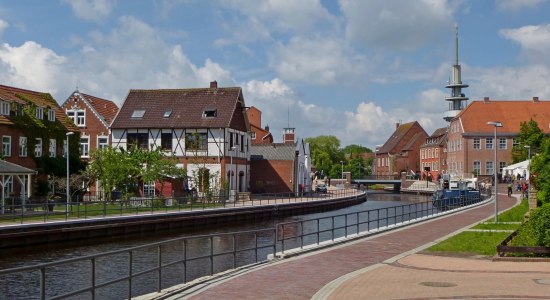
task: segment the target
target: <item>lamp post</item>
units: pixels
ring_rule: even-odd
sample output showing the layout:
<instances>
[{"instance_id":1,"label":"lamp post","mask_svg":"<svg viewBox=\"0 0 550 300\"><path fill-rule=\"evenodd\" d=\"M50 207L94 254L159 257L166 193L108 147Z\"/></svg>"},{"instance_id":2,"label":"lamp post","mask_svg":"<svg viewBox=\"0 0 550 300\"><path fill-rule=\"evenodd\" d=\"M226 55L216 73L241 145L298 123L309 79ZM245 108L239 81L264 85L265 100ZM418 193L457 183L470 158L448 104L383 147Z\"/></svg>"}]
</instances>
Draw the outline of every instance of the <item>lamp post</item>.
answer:
<instances>
[{"instance_id":1,"label":"lamp post","mask_svg":"<svg viewBox=\"0 0 550 300\"><path fill-rule=\"evenodd\" d=\"M341 165L341 178L344 179L343 168L344 161L340 161Z\"/></svg>"},{"instance_id":2,"label":"lamp post","mask_svg":"<svg viewBox=\"0 0 550 300\"><path fill-rule=\"evenodd\" d=\"M230 163L229 186L230 195L231 197L232 186L233 168L232 157L233 159L233 153L231 153L230 156ZM234 146L230 148L232 152L236 149L236 146Z\"/></svg>"},{"instance_id":3,"label":"lamp post","mask_svg":"<svg viewBox=\"0 0 550 300\"><path fill-rule=\"evenodd\" d=\"M530 178L530 169L531 153L531 149L530 145L524 145L524 147L528 149L528 171L527 180ZM527 186L529 188L526 191L526 195L528 203L529 201L529 194L528 190L530 189L530 186ZM530 181L527 183L530 185Z\"/></svg>"},{"instance_id":4,"label":"lamp post","mask_svg":"<svg viewBox=\"0 0 550 300\"><path fill-rule=\"evenodd\" d=\"M69 216L70 212L70 183L69 179L70 175L69 168L69 137L75 133L73 132L67 132L66 135L66 142L67 146L66 153L66 172L67 176L66 181L66 215Z\"/></svg>"},{"instance_id":5,"label":"lamp post","mask_svg":"<svg viewBox=\"0 0 550 300\"><path fill-rule=\"evenodd\" d=\"M494 211L495 209L494 216L494 222L497 223L498 221L498 197L497 184L498 182L496 169L497 161L497 149L496 145L497 135L497 127L502 127L502 123L497 121L492 121L494 122L487 122L487 125L491 125L494 126L494 140L493 144L494 150L494 166L493 166L495 193L495 202Z\"/></svg>"}]
</instances>

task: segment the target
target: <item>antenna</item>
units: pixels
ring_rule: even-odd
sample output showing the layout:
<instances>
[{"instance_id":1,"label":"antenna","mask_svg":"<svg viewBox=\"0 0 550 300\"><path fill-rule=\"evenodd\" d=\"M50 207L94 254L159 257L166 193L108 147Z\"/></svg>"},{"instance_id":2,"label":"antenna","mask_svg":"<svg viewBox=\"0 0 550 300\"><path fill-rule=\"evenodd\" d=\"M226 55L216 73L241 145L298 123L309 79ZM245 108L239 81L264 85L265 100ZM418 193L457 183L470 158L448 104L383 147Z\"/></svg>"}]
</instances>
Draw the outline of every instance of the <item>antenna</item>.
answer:
<instances>
[{"instance_id":1,"label":"antenna","mask_svg":"<svg viewBox=\"0 0 550 300\"><path fill-rule=\"evenodd\" d=\"M459 24L455 23L455 45L456 59L456 63L454 64L458 65L459 64L458 53L458 25Z\"/></svg>"}]
</instances>

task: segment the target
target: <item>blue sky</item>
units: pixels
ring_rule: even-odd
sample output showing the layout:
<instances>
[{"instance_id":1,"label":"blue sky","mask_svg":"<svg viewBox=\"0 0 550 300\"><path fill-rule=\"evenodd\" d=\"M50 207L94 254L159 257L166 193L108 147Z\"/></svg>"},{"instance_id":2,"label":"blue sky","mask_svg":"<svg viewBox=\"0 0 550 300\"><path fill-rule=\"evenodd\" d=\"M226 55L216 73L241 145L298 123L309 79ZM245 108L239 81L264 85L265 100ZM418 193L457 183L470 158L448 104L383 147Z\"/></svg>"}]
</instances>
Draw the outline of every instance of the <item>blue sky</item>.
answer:
<instances>
[{"instance_id":1,"label":"blue sky","mask_svg":"<svg viewBox=\"0 0 550 300\"><path fill-rule=\"evenodd\" d=\"M487 97L500 100L550 99L550 0L497 0L493 1L439 0L339 0L158 0L152 1L110 0L0 0L0 84L48 92L61 104L77 88L82 92L111 100L121 106L130 89L207 87L210 81L217 80L220 86L242 86L246 104L263 110L262 126L269 125L276 141L281 141L283 128L290 125L301 138L332 134L339 138L342 145L358 144L372 148L386 141L393 131L397 122L419 121L428 134L445 125L441 115L449 107L444 97L450 93L445 88L454 60L454 25L458 24L462 80L471 86L463 91L472 101Z\"/></svg>"}]
</instances>

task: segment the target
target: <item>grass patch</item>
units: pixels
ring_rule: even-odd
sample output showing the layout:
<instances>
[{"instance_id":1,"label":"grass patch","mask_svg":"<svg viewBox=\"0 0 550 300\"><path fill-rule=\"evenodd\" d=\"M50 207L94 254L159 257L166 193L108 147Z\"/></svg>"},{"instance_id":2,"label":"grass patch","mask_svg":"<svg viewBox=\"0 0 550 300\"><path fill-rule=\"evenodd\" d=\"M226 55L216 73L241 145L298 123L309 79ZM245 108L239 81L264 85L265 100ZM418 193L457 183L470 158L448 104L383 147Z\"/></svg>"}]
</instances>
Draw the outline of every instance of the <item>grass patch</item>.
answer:
<instances>
[{"instance_id":1,"label":"grass patch","mask_svg":"<svg viewBox=\"0 0 550 300\"><path fill-rule=\"evenodd\" d=\"M471 228L473 229L494 230L516 230L520 227L522 223L511 224L511 223L481 223Z\"/></svg>"},{"instance_id":2,"label":"grass patch","mask_svg":"<svg viewBox=\"0 0 550 300\"><path fill-rule=\"evenodd\" d=\"M428 252L440 252L466 254L483 255L492 256L496 254L496 246L509 236L510 232L472 232L465 231L454 236L431 247L426 250ZM517 230L523 224L504 224L499 222L523 222L525 213L529 210L527 199L523 199L520 204L507 211L500 214L498 218L499 223L495 223L491 221L478 224L472 228L476 229L499 230Z\"/></svg>"},{"instance_id":3,"label":"grass patch","mask_svg":"<svg viewBox=\"0 0 550 300\"><path fill-rule=\"evenodd\" d=\"M449 253L449 252L465 254L492 256L496 254L496 245L500 244L510 233L504 232L463 232L458 234L427 249L426 252L444 252Z\"/></svg>"}]
</instances>

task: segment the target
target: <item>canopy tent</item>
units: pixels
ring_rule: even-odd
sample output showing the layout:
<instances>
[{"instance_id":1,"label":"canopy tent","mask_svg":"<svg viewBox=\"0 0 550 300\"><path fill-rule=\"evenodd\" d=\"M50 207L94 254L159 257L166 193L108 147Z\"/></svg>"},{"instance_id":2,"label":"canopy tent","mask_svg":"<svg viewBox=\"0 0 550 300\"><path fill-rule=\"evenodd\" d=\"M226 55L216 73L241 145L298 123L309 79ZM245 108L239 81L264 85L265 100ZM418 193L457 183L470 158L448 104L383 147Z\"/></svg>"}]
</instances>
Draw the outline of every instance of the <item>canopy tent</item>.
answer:
<instances>
[{"instance_id":1,"label":"canopy tent","mask_svg":"<svg viewBox=\"0 0 550 300\"><path fill-rule=\"evenodd\" d=\"M30 189L31 175L38 173L35 171L0 159L0 183L1 191L0 200L1 198L0 207L0 212L2 215L5 211L5 200L6 188L11 184L13 184L13 178L17 179L20 184L21 190L20 192L23 206L25 205L25 199L30 196Z\"/></svg>"},{"instance_id":2,"label":"canopy tent","mask_svg":"<svg viewBox=\"0 0 550 300\"><path fill-rule=\"evenodd\" d=\"M508 167L503 168L503 175L507 174L517 176L517 173L526 178L529 178L529 160L526 160L512 165L506 166Z\"/></svg>"}]
</instances>

